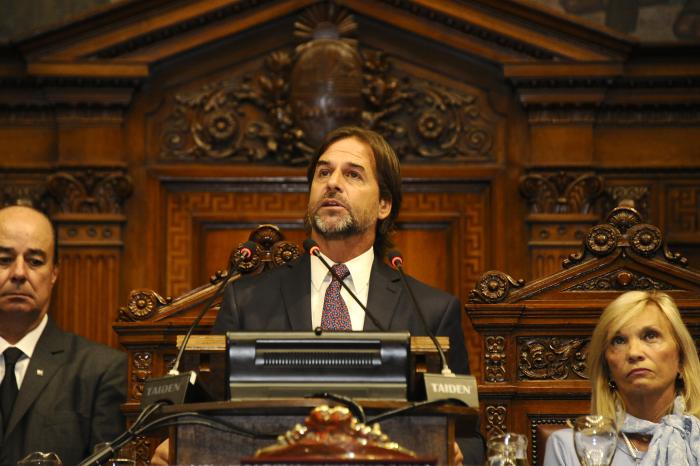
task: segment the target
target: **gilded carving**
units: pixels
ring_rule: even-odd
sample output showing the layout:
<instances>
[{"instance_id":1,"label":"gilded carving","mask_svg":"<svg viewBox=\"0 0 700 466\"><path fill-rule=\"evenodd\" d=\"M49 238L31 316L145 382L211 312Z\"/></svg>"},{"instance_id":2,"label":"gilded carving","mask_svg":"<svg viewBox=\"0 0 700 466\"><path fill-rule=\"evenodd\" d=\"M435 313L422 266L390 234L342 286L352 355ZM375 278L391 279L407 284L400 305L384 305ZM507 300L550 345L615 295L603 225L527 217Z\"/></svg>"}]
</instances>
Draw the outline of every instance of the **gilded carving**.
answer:
<instances>
[{"instance_id":1,"label":"gilded carving","mask_svg":"<svg viewBox=\"0 0 700 466\"><path fill-rule=\"evenodd\" d=\"M475 287L470 293L469 301L473 303L497 303L502 301L508 296L511 288L521 288L525 283L523 279L516 280L504 273L499 271L488 271L482 275Z\"/></svg>"},{"instance_id":2,"label":"gilded carving","mask_svg":"<svg viewBox=\"0 0 700 466\"><path fill-rule=\"evenodd\" d=\"M603 191L603 182L602 178L592 173L586 173L576 176L562 172L550 175L536 174L525 175L520 180L519 185L521 194L527 199L531 213L590 213L593 203Z\"/></svg>"},{"instance_id":3,"label":"gilded carving","mask_svg":"<svg viewBox=\"0 0 700 466\"><path fill-rule=\"evenodd\" d=\"M343 37L354 32L357 27L352 15L330 3L312 6L297 20L295 36L305 41L293 51L279 50L267 55L259 72L206 85L196 92L175 94L175 107L163 123L161 159L201 159L249 162L261 161L292 165L305 164L328 130L345 124L360 124L383 134L402 158L493 161L494 125L483 116L483 103L476 95L408 76L399 76L393 73L388 57L381 51L359 50L356 41Z\"/></svg>"},{"instance_id":4,"label":"gilded carving","mask_svg":"<svg viewBox=\"0 0 700 466\"><path fill-rule=\"evenodd\" d=\"M507 432L506 422L507 420L507 407L504 405L487 405L485 409L486 417L486 426L485 428L487 440L492 437L497 435L501 435Z\"/></svg>"},{"instance_id":5,"label":"gilded carving","mask_svg":"<svg viewBox=\"0 0 700 466\"><path fill-rule=\"evenodd\" d=\"M144 385L146 380L152 376L153 354L150 352L138 351L133 353L132 359L131 382L132 382L130 399L135 400L140 400L143 393Z\"/></svg>"},{"instance_id":6,"label":"gilded carving","mask_svg":"<svg viewBox=\"0 0 700 466\"><path fill-rule=\"evenodd\" d=\"M487 336L485 340L485 378L486 382L494 382L492 383L504 382L506 373L505 364L506 360L505 345L505 338L501 336Z\"/></svg>"},{"instance_id":7,"label":"gilded carving","mask_svg":"<svg viewBox=\"0 0 700 466\"><path fill-rule=\"evenodd\" d=\"M641 273L623 269L610 272L601 276L595 277L565 290L566 291L618 291L641 290L673 290L674 287L657 279L653 278Z\"/></svg>"},{"instance_id":8,"label":"gilded carving","mask_svg":"<svg viewBox=\"0 0 700 466\"><path fill-rule=\"evenodd\" d=\"M572 373L581 378L586 378L586 347L590 339L586 338L558 337L550 337L546 338L518 338L519 361L518 368L518 380L561 380L568 379Z\"/></svg>"},{"instance_id":9,"label":"gilded carving","mask_svg":"<svg viewBox=\"0 0 700 466\"><path fill-rule=\"evenodd\" d=\"M89 213L114 214L123 212L123 203L131 194L133 190L133 184L131 178L122 171L101 172L96 170L88 169L88 170L72 172L62 171L49 176L46 185L47 193L56 201L58 211L65 213Z\"/></svg>"}]
</instances>

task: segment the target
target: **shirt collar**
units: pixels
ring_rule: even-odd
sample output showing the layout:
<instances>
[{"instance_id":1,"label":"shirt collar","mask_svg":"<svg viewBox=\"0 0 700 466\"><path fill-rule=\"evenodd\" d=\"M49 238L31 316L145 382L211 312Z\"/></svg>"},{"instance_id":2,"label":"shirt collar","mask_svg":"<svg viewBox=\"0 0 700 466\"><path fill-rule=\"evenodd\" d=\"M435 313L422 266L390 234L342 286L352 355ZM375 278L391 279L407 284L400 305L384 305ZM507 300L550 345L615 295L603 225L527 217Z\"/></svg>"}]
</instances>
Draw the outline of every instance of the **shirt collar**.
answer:
<instances>
[{"instance_id":1,"label":"shirt collar","mask_svg":"<svg viewBox=\"0 0 700 466\"><path fill-rule=\"evenodd\" d=\"M39 339L43 332L48 322L48 316L45 314L39 324L33 329L26 334L14 345L10 345L4 338L0 337L0 353L3 353L8 347L13 346L19 349L29 358L31 358L35 349Z\"/></svg>"},{"instance_id":2,"label":"shirt collar","mask_svg":"<svg viewBox=\"0 0 700 466\"><path fill-rule=\"evenodd\" d=\"M368 286L374 257L373 247L370 247L367 251L345 263L348 268L353 283L356 290ZM311 256L311 281L312 285L318 292L325 281L331 281L330 273L318 257ZM329 265L333 266L335 263L322 253L321 254Z\"/></svg>"}]
</instances>

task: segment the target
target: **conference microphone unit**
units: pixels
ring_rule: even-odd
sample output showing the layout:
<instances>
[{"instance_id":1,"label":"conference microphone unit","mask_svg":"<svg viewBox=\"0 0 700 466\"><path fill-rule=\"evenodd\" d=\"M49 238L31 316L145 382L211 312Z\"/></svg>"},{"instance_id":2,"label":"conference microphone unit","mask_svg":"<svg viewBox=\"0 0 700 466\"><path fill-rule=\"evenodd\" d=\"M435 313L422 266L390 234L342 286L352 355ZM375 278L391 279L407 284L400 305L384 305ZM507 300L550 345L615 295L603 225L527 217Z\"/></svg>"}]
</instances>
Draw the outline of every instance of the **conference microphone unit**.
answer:
<instances>
[{"instance_id":1,"label":"conference microphone unit","mask_svg":"<svg viewBox=\"0 0 700 466\"><path fill-rule=\"evenodd\" d=\"M234 271L234 265L232 262L227 273L218 287L206 302L190 326L182 342L172 367L166 376L146 379L140 405L142 409L150 404L160 401L165 401L172 404L181 404L191 400L204 401L210 400L212 398L198 381L196 371L191 371L181 374L178 369L185 349L194 330L213 303L222 293ZM250 260L256 250L257 244L252 241L247 241L237 248L244 261Z\"/></svg>"},{"instance_id":2,"label":"conference microphone unit","mask_svg":"<svg viewBox=\"0 0 700 466\"><path fill-rule=\"evenodd\" d=\"M308 238L303 241L303 248L310 254L318 258L331 274L335 280L337 280L341 285L350 295L353 299L361 308L365 314L372 322L376 326L378 330L382 332L386 331L381 325L375 317L359 299L341 278L337 274L328 263L321 254L320 248L315 240Z\"/></svg>"},{"instance_id":3,"label":"conference microphone unit","mask_svg":"<svg viewBox=\"0 0 700 466\"><path fill-rule=\"evenodd\" d=\"M441 374L433 374L425 373L424 378L427 400L431 401L450 398L457 398L469 406L478 406L478 398L476 381L475 377L466 375L455 375L450 369L443 349L435 335L428 326L425 316L416 298L403 270L403 259L400 253L394 250L389 252L388 258L392 267L397 271L404 287L408 293L416 313L418 315L425 333L430 337L440 356L442 367Z\"/></svg>"}]
</instances>

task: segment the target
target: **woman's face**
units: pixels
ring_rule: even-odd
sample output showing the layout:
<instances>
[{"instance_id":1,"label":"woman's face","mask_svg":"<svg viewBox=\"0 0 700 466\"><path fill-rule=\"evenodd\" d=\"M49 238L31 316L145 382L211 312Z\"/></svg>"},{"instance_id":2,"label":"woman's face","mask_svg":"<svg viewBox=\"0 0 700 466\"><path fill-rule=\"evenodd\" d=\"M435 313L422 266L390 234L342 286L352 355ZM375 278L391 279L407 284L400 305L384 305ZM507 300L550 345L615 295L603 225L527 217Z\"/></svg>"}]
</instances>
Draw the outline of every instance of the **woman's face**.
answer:
<instances>
[{"instance_id":1,"label":"woman's face","mask_svg":"<svg viewBox=\"0 0 700 466\"><path fill-rule=\"evenodd\" d=\"M672 399L675 394L675 382L680 366L679 349L673 336L673 330L669 321L655 304L649 304L639 315L613 335L609 335L605 357L610 371L611 379L615 381L619 392L623 398L629 397L655 395Z\"/></svg>"}]
</instances>

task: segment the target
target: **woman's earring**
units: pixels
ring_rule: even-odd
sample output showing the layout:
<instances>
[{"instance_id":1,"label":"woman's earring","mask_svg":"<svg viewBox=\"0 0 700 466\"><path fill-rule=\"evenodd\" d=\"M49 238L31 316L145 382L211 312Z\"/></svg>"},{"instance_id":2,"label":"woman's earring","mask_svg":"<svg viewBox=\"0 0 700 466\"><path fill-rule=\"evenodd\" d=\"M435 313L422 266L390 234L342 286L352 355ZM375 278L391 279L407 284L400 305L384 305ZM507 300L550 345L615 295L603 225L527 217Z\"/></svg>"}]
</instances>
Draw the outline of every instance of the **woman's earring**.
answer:
<instances>
[{"instance_id":1,"label":"woman's earring","mask_svg":"<svg viewBox=\"0 0 700 466\"><path fill-rule=\"evenodd\" d=\"M608 385L609 389L612 391L613 391L617 390L617 386L615 381L613 380L609 380Z\"/></svg>"},{"instance_id":2,"label":"woman's earring","mask_svg":"<svg viewBox=\"0 0 700 466\"><path fill-rule=\"evenodd\" d=\"M684 388L684 380L681 372L680 371L677 375L675 382L676 383L676 387L680 389Z\"/></svg>"}]
</instances>

